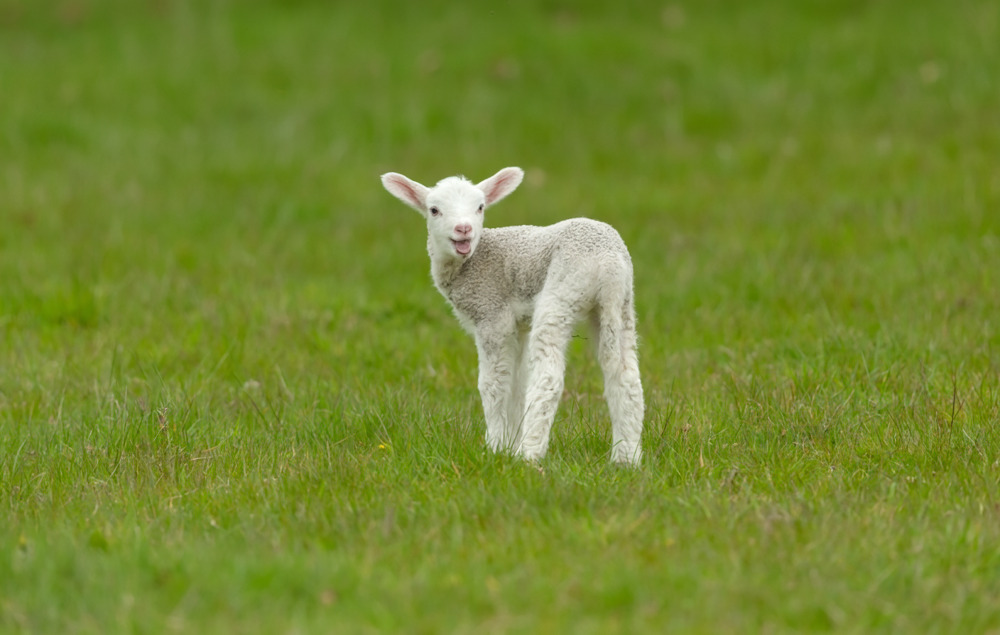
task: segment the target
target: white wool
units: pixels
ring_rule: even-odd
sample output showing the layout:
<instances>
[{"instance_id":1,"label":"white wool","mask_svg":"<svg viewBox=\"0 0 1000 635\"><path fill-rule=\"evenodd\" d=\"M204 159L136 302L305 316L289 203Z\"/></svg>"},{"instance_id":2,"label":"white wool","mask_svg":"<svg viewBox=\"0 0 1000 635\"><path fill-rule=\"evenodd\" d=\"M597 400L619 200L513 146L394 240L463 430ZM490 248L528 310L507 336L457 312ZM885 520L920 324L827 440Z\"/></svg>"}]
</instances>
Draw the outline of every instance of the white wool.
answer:
<instances>
[{"instance_id":1,"label":"white wool","mask_svg":"<svg viewBox=\"0 0 1000 635\"><path fill-rule=\"evenodd\" d=\"M547 450L552 423L563 390L566 348L577 322L587 319L594 330L613 430L612 461L640 464L644 403L637 358L632 263L626 247L618 233L608 224L584 218L569 219L547 227L525 226L484 228L484 210L516 189L524 175L520 168L510 167L477 184L460 177L447 177L430 189L395 172L381 176L385 189L426 217L428 232L427 244L434 284L451 305L461 325L474 336L479 358L479 386L486 422L486 442L495 451L510 451L530 461L543 458Z\"/></svg>"}]
</instances>

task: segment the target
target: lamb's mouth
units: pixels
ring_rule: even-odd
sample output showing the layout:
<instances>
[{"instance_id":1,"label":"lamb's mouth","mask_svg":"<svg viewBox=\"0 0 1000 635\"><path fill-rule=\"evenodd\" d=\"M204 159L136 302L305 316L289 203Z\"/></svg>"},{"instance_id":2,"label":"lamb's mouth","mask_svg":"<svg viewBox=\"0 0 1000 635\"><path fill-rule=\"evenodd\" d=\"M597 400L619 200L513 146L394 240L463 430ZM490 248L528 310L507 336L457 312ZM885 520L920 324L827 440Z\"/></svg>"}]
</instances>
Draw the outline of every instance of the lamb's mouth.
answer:
<instances>
[{"instance_id":1,"label":"lamb's mouth","mask_svg":"<svg viewBox=\"0 0 1000 635\"><path fill-rule=\"evenodd\" d=\"M466 239L462 240L452 240L455 250L459 254L465 256L469 255L471 252L471 239Z\"/></svg>"}]
</instances>

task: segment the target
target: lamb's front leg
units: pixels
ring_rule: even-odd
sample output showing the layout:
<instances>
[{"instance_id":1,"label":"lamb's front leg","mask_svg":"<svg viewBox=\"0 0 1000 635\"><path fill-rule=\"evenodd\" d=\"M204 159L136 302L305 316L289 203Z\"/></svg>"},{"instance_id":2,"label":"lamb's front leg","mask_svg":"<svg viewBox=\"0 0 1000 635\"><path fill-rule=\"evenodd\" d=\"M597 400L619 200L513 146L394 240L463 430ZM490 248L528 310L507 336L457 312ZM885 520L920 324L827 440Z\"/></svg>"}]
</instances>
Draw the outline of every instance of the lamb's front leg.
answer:
<instances>
[{"instance_id":1,"label":"lamb's front leg","mask_svg":"<svg viewBox=\"0 0 1000 635\"><path fill-rule=\"evenodd\" d=\"M480 392L486 423L486 443L494 451L513 451L517 436L511 436L517 426L510 426L510 407L515 398L513 385L518 361L517 356L517 333L512 331L481 331L476 333L476 341L479 360L479 372L478 387Z\"/></svg>"},{"instance_id":2,"label":"lamb's front leg","mask_svg":"<svg viewBox=\"0 0 1000 635\"><path fill-rule=\"evenodd\" d=\"M525 414L517 454L527 460L537 460L543 458L547 451L551 428L564 386L565 350L572 333L574 311L559 305L545 305L536 310L526 353L529 369L525 397Z\"/></svg>"},{"instance_id":3,"label":"lamb's front leg","mask_svg":"<svg viewBox=\"0 0 1000 635\"><path fill-rule=\"evenodd\" d=\"M529 371L528 366L527 344L529 331L519 329L516 349L512 393L508 408L507 435L512 448L517 448L520 444L525 411L525 394Z\"/></svg>"}]
</instances>

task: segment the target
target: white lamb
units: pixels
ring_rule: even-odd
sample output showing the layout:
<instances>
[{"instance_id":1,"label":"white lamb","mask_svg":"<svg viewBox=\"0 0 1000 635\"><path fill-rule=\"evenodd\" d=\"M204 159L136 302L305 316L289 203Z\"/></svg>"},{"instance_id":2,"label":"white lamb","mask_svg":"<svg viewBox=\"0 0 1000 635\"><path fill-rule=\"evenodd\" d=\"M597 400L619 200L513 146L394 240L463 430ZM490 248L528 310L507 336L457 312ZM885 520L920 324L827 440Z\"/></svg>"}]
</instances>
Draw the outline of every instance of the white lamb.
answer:
<instances>
[{"instance_id":1,"label":"white lamb","mask_svg":"<svg viewBox=\"0 0 1000 635\"><path fill-rule=\"evenodd\" d=\"M487 445L495 451L510 451L530 461L543 458L547 450L551 427L563 389L566 348L577 322L588 317L596 337L598 358L604 374L605 394L613 425L612 461L639 465L642 455L640 439L645 408L637 358L631 258L619 234L608 224L584 218L566 220L547 227L525 226L483 228L483 211L512 192L522 182L523 170L510 166L476 185L461 177L446 177L431 189L395 172L381 176L383 185L392 194L427 218L429 253L434 284L452 306L461 325L474 336L479 356L479 387L485 416Z\"/></svg>"}]
</instances>

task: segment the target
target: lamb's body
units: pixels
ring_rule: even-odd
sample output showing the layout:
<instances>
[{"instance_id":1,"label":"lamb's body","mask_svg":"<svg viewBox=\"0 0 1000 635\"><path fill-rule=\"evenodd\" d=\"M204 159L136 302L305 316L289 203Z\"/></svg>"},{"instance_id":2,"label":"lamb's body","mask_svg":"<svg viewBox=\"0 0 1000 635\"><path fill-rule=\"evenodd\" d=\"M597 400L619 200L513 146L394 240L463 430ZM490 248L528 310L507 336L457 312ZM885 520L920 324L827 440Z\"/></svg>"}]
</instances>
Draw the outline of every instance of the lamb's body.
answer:
<instances>
[{"instance_id":1,"label":"lamb's body","mask_svg":"<svg viewBox=\"0 0 1000 635\"><path fill-rule=\"evenodd\" d=\"M605 390L613 425L612 461L638 463L641 459L640 439L644 407L637 360L631 260L622 239L610 225L585 218L570 219L547 227L524 226L489 228L454 225L468 231L447 234L456 247L469 235L470 248L458 258L448 250L429 215L428 247L434 284L452 305L462 326L475 337L479 358L479 385L487 426L487 442L494 450L511 450L528 459L540 459L546 452L550 430L563 388L566 348L576 323L588 317L597 338L597 352L605 377ZM435 218L443 213L437 205L429 206Z\"/></svg>"},{"instance_id":2,"label":"lamb's body","mask_svg":"<svg viewBox=\"0 0 1000 635\"><path fill-rule=\"evenodd\" d=\"M576 278L583 283L579 297L574 301L581 315L592 308L596 300L595 284L602 275L602 265L620 273L624 265L631 281L631 268L628 253L616 231L607 224L584 218L565 220L547 227L521 226L482 229L482 238L474 254L452 267L445 266L431 272L437 287L453 306L461 323L471 334L475 335L475 325L502 316L512 317L521 328L529 329L536 299L548 281Z\"/></svg>"}]
</instances>

